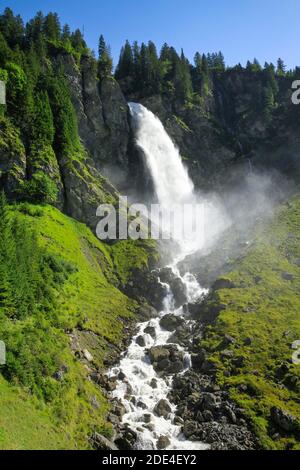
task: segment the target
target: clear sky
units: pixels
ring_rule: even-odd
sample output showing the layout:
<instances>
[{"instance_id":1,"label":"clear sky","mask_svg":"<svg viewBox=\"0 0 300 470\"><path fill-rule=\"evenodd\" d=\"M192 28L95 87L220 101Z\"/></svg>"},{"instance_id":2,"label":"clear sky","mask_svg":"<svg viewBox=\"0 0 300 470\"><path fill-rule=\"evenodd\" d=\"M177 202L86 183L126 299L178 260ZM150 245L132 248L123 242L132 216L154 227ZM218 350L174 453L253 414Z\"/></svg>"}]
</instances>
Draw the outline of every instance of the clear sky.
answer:
<instances>
[{"instance_id":1,"label":"clear sky","mask_svg":"<svg viewBox=\"0 0 300 470\"><path fill-rule=\"evenodd\" d=\"M222 50L228 65L243 64L249 59L257 58L263 65L265 61L274 62L281 56L289 68L300 64L300 47L298 47L300 30L300 0L41 0L0 0L1 10L8 6L16 13L20 13L26 22L39 10L45 12L54 11L58 13L62 23L66 22L74 29L84 27L86 41L91 48L97 50L98 38L101 32L111 47L115 62L118 58L120 49L127 38L131 42L138 40L139 42L153 40L160 49L164 41L180 50L181 46L188 58L192 59L197 50L204 53Z\"/></svg>"}]
</instances>

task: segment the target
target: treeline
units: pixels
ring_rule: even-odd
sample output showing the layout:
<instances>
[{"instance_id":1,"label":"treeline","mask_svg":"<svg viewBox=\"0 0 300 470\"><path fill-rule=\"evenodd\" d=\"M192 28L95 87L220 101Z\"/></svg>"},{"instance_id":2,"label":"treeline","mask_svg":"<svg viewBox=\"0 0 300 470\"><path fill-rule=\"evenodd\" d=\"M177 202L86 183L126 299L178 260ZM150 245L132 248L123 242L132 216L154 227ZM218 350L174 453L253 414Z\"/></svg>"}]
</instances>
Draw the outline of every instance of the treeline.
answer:
<instances>
[{"instance_id":1,"label":"treeline","mask_svg":"<svg viewBox=\"0 0 300 470\"><path fill-rule=\"evenodd\" d=\"M76 117L63 71L58 58L64 53L71 53L80 65L81 55L90 53L80 31L71 32L68 25L61 27L57 14L49 13L46 17L40 12L25 25L19 15L15 16L10 8L6 8L4 12L0 17L0 79L6 81L7 93L7 105L5 111L2 106L0 121L0 130L9 128L5 118L9 117L11 123L19 131L27 156L27 181L21 184L20 198L32 201L55 203L58 194L60 182L60 173L58 167L58 162L65 164L83 152L79 141Z\"/></svg>"},{"instance_id":2,"label":"treeline","mask_svg":"<svg viewBox=\"0 0 300 470\"><path fill-rule=\"evenodd\" d=\"M275 99L276 91L275 81L277 77L283 77L289 74L293 75L294 71L287 71L283 59L278 59L277 65L266 63L262 68L257 59L248 62L244 69L240 64L234 67L226 67L224 56L221 52L205 54L196 53L192 65L182 51L179 55L174 48L165 43L158 54L155 44L151 41L147 44L134 42L132 46L127 40L121 51L115 74L116 79L120 81L127 93L139 93L145 96L163 93L169 97L181 100L187 103L192 102L198 103L200 98L209 95L211 91L213 77L222 75L226 71L235 70L244 71L245 73L262 74L266 80L266 101Z\"/></svg>"}]
</instances>

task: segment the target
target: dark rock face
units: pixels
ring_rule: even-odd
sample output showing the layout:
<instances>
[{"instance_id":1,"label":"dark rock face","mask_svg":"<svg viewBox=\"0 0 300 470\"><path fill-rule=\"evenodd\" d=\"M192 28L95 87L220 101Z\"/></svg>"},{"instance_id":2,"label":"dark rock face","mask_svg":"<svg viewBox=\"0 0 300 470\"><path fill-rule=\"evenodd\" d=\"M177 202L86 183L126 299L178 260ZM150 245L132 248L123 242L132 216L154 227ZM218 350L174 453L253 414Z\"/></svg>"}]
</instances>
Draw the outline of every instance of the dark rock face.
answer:
<instances>
[{"instance_id":1,"label":"dark rock face","mask_svg":"<svg viewBox=\"0 0 300 470\"><path fill-rule=\"evenodd\" d=\"M173 294L175 303L175 308L178 308L183 305L187 302L187 295L186 288L184 284L181 279L174 274L171 268L164 268L159 271L159 277L161 282L165 283L169 285Z\"/></svg>"}]
</instances>

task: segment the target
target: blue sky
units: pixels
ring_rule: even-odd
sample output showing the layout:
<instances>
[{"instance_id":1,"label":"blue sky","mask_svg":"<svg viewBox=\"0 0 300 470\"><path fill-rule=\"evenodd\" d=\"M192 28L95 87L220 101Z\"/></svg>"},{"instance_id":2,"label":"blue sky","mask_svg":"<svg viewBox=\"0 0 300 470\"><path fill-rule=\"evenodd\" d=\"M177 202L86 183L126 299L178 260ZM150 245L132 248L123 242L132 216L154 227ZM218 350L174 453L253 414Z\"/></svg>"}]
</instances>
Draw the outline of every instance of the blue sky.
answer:
<instances>
[{"instance_id":1,"label":"blue sky","mask_svg":"<svg viewBox=\"0 0 300 470\"><path fill-rule=\"evenodd\" d=\"M300 28L300 0L41 0L0 0L1 10L8 6L28 21L39 9L44 12L55 11L59 14L62 23L68 22L72 29L84 27L86 40L89 46L96 50L100 33L104 34L106 40L110 44L115 61L118 59L120 49L126 39L142 41L154 40L159 49L164 41L180 50L181 46L192 61L195 51L210 52L222 50L228 65L233 65L239 62L243 64L249 59L256 57L262 64L266 61L276 61L278 57L283 57L288 67L300 66L300 52L298 48Z\"/></svg>"}]
</instances>

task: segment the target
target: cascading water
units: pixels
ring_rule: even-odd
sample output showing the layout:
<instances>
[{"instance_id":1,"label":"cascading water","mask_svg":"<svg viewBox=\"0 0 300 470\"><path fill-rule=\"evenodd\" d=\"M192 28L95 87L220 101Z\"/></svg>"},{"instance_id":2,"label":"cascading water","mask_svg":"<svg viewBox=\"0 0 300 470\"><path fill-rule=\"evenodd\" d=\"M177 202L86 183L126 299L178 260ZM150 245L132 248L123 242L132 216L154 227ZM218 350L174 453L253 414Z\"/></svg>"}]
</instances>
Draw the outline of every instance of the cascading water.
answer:
<instances>
[{"instance_id":1,"label":"cascading water","mask_svg":"<svg viewBox=\"0 0 300 470\"><path fill-rule=\"evenodd\" d=\"M192 442L187 440L181 432L181 426L174 422L176 407L169 401L169 412L167 416L159 417L155 411L155 407L160 400L166 400L172 386L172 376L163 377L158 375L151 363L147 352L152 346L166 345L173 334L160 327L160 321L163 316L170 313L184 318L184 310L182 305L179 309L174 309L174 296L168 285L168 294L165 299L164 308L159 317L138 325L138 332L133 338L131 344L118 365L109 372L109 376L121 376L126 378L117 381L117 387L112 396L121 400L127 410L123 418L123 423L128 423L130 428L136 432L138 436L137 447L144 450L157 449L160 436L167 438L167 449L191 450L196 449L207 449L206 445L200 442ZM195 202L194 187L182 162L179 152L166 132L160 120L140 104L129 103L135 132L137 145L142 149L154 186L157 198L161 207L167 209L174 205L191 204ZM181 277L176 267L177 263L194 249L195 245L184 239L177 239L179 250L171 266L173 273L180 277L186 289L187 301L192 303L204 295L205 291L201 288L193 275L188 273ZM190 357L187 351L177 345L177 349L183 352L185 371L190 367ZM192 326L192 321L185 319L186 326ZM149 335L149 326L153 334ZM200 246L202 241L198 241Z\"/></svg>"}]
</instances>

